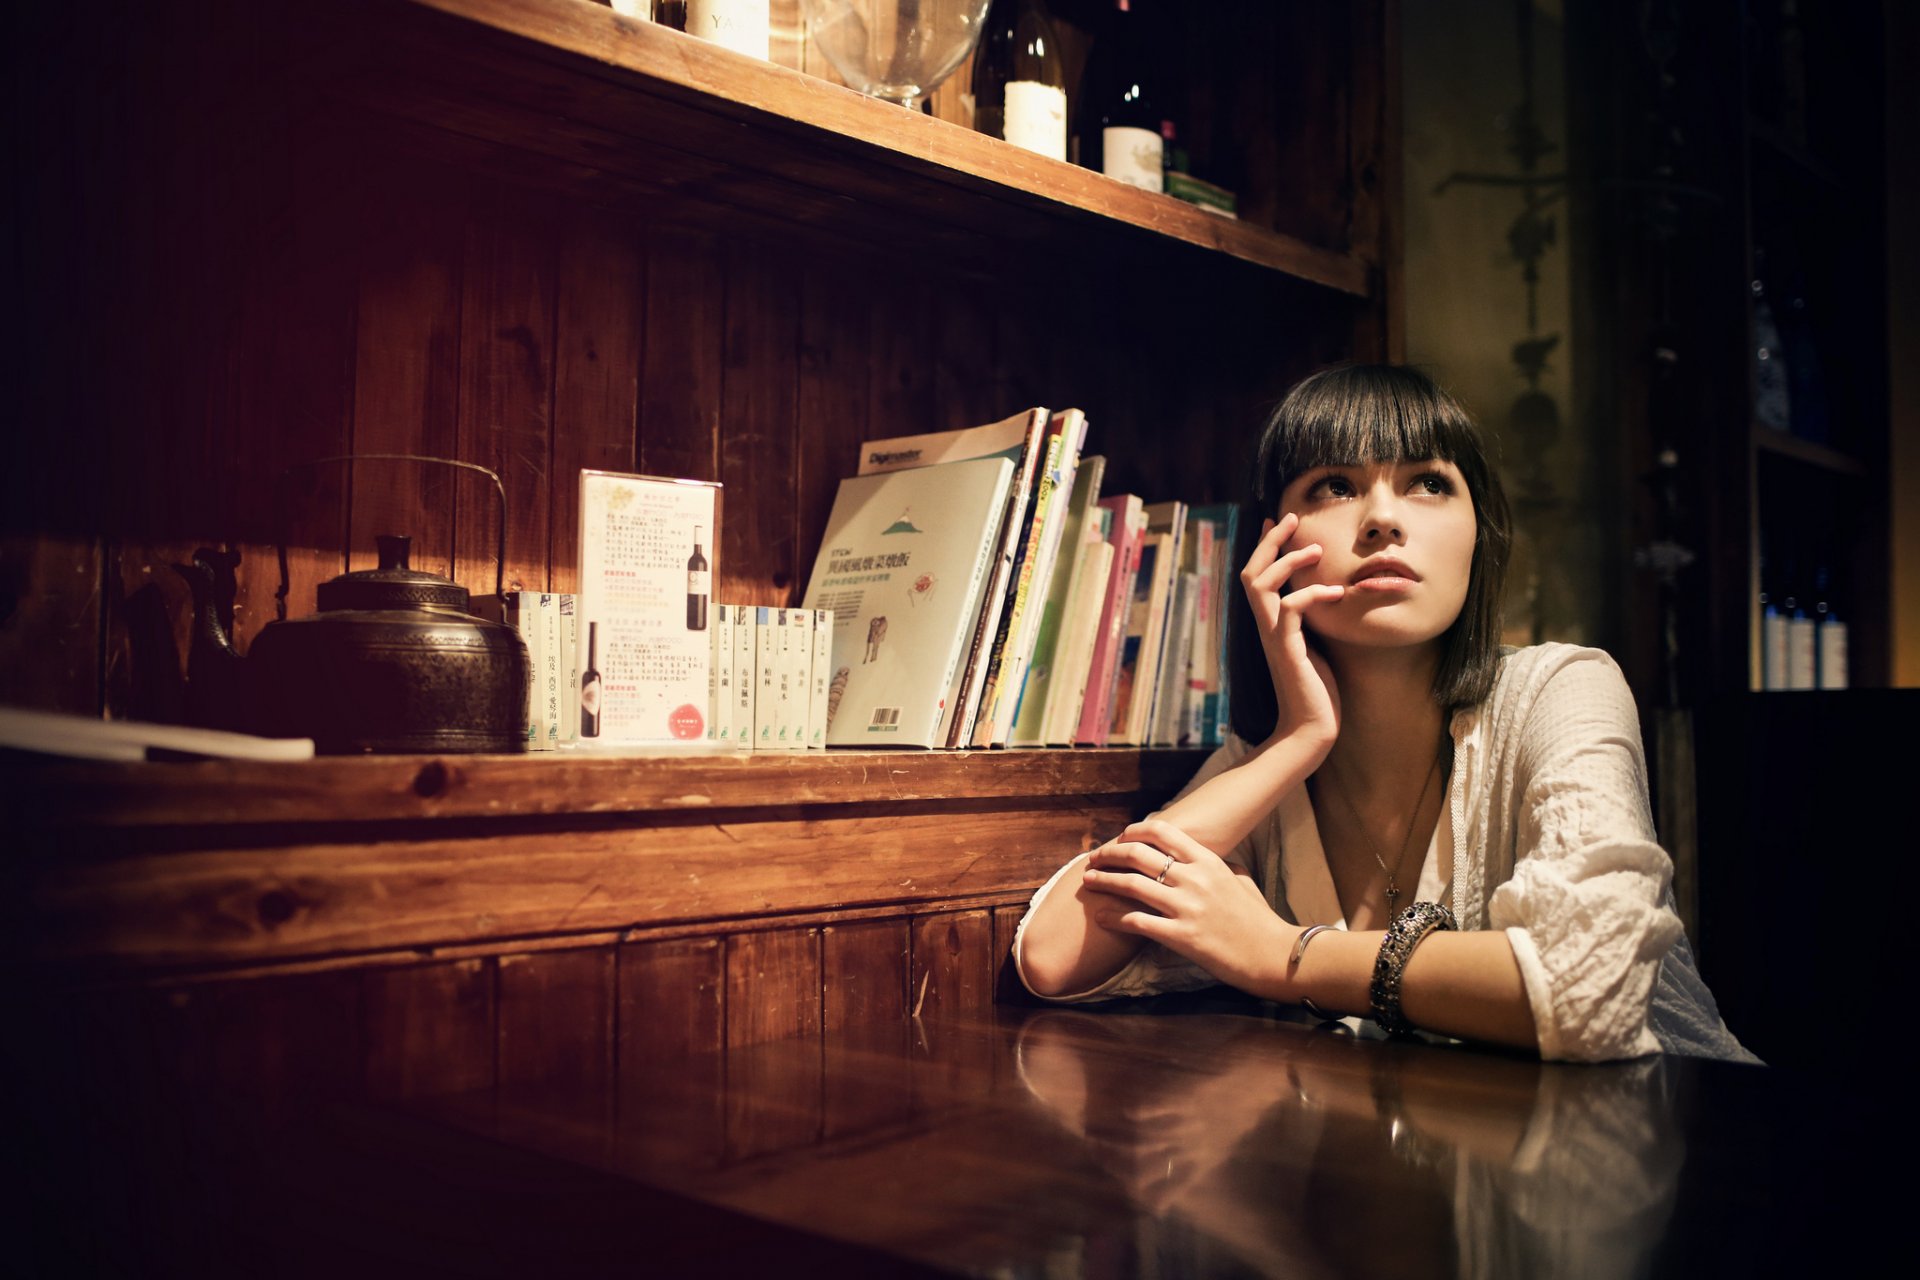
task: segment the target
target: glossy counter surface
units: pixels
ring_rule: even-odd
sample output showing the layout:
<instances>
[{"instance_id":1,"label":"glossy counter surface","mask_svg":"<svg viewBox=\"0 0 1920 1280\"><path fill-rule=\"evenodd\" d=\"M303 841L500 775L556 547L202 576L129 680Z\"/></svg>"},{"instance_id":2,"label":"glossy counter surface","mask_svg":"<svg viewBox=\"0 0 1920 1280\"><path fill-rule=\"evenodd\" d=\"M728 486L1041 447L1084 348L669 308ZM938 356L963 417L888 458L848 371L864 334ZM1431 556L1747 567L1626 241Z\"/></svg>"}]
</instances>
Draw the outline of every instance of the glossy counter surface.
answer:
<instances>
[{"instance_id":1,"label":"glossy counter surface","mask_svg":"<svg viewBox=\"0 0 1920 1280\"><path fill-rule=\"evenodd\" d=\"M1549 1065L1460 1047L1378 1041L1279 1019L1253 1005L1191 999L1096 1012L1002 1008L992 1022L935 1021L842 1030L821 1045L787 1040L743 1047L635 1081L591 1115L568 1097L526 1093L441 1101L437 1119L496 1142L856 1249L866 1262L992 1276L1755 1274L1792 1242L1781 1177L1790 1109L1775 1072L1664 1057L1596 1067Z\"/></svg>"}]
</instances>

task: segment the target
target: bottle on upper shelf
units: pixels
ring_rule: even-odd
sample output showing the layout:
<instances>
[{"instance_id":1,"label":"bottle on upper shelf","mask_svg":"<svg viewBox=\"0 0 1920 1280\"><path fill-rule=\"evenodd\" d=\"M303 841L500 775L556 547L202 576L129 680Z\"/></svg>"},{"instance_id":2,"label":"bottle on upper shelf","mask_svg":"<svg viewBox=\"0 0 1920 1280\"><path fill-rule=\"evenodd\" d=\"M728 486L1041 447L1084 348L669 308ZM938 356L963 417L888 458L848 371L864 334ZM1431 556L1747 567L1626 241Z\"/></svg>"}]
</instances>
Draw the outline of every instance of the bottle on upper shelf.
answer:
<instances>
[{"instance_id":1,"label":"bottle on upper shelf","mask_svg":"<svg viewBox=\"0 0 1920 1280\"><path fill-rule=\"evenodd\" d=\"M1164 190L1167 87L1138 0L1113 0L1113 7L1090 55L1085 81L1080 163L1119 181L1156 193Z\"/></svg>"},{"instance_id":2,"label":"bottle on upper shelf","mask_svg":"<svg viewBox=\"0 0 1920 1280\"><path fill-rule=\"evenodd\" d=\"M1067 160L1068 113L1063 55L1051 21L1042 0L995 0L988 14L974 62L972 84L975 129L1055 160Z\"/></svg>"},{"instance_id":3,"label":"bottle on upper shelf","mask_svg":"<svg viewBox=\"0 0 1920 1280\"><path fill-rule=\"evenodd\" d=\"M1754 254L1754 269L1750 284L1752 297L1753 335L1752 363L1753 375L1754 419L1760 426L1784 432L1792 429L1792 411L1788 367L1776 318L1765 285L1765 251L1756 247Z\"/></svg>"},{"instance_id":4,"label":"bottle on upper shelf","mask_svg":"<svg viewBox=\"0 0 1920 1280\"><path fill-rule=\"evenodd\" d=\"M771 31L770 0L686 0L684 7L684 28L688 33L743 54L765 60L771 59Z\"/></svg>"}]
</instances>

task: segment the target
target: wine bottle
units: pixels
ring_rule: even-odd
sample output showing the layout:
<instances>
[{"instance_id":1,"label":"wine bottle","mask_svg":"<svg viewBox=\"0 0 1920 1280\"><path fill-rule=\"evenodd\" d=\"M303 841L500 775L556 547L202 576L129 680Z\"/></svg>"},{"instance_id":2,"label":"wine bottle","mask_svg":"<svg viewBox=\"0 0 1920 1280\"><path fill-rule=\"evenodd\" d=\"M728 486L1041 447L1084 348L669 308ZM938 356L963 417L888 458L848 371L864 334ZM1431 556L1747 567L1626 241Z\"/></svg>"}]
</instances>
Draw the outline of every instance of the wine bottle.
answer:
<instances>
[{"instance_id":1,"label":"wine bottle","mask_svg":"<svg viewBox=\"0 0 1920 1280\"><path fill-rule=\"evenodd\" d=\"M710 583L709 564L702 551L701 538L704 529L696 525L692 553L687 562L687 600L686 609L687 629L693 631L706 631Z\"/></svg>"},{"instance_id":2,"label":"wine bottle","mask_svg":"<svg viewBox=\"0 0 1920 1280\"><path fill-rule=\"evenodd\" d=\"M589 651L585 668L580 675L580 707L581 715L580 738L596 738L600 735L601 717L601 676L597 668L597 622L589 622Z\"/></svg>"},{"instance_id":3,"label":"wine bottle","mask_svg":"<svg viewBox=\"0 0 1920 1280\"><path fill-rule=\"evenodd\" d=\"M1164 110L1154 97L1163 91L1152 56L1152 44L1145 30L1137 0L1115 0L1107 28L1096 48L1089 77L1087 123L1081 161L1118 181L1157 193L1164 190L1165 145L1163 136Z\"/></svg>"},{"instance_id":4,"label":"wine bottle","mask_svg":"<svg viewBox=\"0 0 1920 1280\"><path fill-rule=\"evenodd\" d=\"M1793 690L1810 690L1816 687L1815 670L1815 632L1814 623L1796 597L1789 594L1784 607L1786 634L1786 688Z\"/></svg>"},{"instance_id":5,"label":"wine bottle","mask_svg":"<svg viewBox=\"0 0 1920 1280\"><path fill-rule=\"evenodd\" d=\"M1791 398L1788 369L1779 328L1762 278L1765 270L1764 252L1755 249L1755 272L1750 286L1753 299L1753 374L1754 418L1761 426L1780 431L1790 431L1792 426Z\"/></svg>"},{"instance_id":6,"label":"wine bottle","mask_svg":"<svg viewBox=\"0 0 1920 1280\"><path fill-rule=\"evenodd\" d=\"M988 13L973 67L974 122L976 130L1057 160L1067 159L1067 101L1062 55L1049 16L1040 0L996 0Z\"/></svg>"},{"instance_id":7,"label":"wine bottle","mask_svg":"<svg viewBox=\"0 0 1920 1280\"><path fill-rule=\"evenodd\" d=\"M1765 567L1762 563L1763 587L1760 599L1761 609L1761 648L1762 670L1761 689L1766 690L1781 690L1788 687L1787 668L1787 620L1765 585Z\"/></svg>"},{"instance_id":8,"label":"wine bottle","mask_svg":"<svg viewBox=\"0 0 1920 1280\"><path fill-rule=\"evenodd\" d=\"M685 0L685 29L688 33L738 52L764 60L770 60L771 52L770 38L771 32L769 0Z\"/></svg>"},{"instance_id":9,"label":"wine bottle","mask_svg":"<svg viewBox=\"0 0 1920 1280\"><path fill-rule=\"evenodd\" d=\"M1839 690L1848 688L1848 628L1831 606L1828 594L1829 574L1823 566L1816 573L1815 640L1817 679L1817 688L1824 690Z\"/></svg>"}]
</instances>

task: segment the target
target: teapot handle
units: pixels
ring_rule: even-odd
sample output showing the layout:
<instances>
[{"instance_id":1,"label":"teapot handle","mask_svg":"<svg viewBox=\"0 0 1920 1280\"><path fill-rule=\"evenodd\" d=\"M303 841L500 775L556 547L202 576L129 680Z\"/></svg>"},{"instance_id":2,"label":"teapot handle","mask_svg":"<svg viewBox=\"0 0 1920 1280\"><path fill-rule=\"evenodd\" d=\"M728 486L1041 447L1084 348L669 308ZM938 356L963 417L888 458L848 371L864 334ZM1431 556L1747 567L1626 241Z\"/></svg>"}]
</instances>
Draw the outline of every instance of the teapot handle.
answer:
<instances>
[{"instance_id":1,"label":"teapot handle","mask_svg":"<svg viewBox=\"0 0 1920 1280\"><path fill-rule=\"evenodd\" d=\"M496 553L496 596L504 592L504 563L507 537L506 496L501 479L495 472L479 465L462 461L419 455L383 453L367 453L328 456L293 464L280 473L276 482L276 493L281 522L279 536L276 542L280 579L275 595L276 617L282 621L287 617L286 599L290 589L290 574L287 550L286 513L288 509L287 483L294 473L313 469L327 464L362 461L394 461L417 462L449 466L475 472L491 480L500 498Z\"/></svg>"}]
</instances>

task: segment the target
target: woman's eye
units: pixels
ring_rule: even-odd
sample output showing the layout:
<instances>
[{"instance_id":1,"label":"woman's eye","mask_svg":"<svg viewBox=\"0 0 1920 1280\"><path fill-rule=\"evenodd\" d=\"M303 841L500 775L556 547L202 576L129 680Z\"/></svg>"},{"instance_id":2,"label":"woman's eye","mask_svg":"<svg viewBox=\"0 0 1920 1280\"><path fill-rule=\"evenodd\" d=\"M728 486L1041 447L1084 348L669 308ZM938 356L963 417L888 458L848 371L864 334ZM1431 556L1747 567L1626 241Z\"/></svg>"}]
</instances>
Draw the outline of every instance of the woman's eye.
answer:
<instances>
[{"instance_id":1,"label":"woman's eye","mask_svg":"<svg viewBox=\"0 0 1920 1280\"><path fill-rule=\"evenodd\" d=\"M1321 478L1309 488L1309 496L1323 495L1333 497L1351 496L1354 488L1344 476L1332 475Z\"/></svg>"},{"instance_id":2,"label":"woman's eye","mask_svg":"<svg viewBox=\"0 0 1920 1280\"><path fill-rule=\"evenodd\" d=\"M1449 477L1440 472L1427 472L1416 478L1414 484L1416 489L1429 494L1439 495L1450 494L1455 491L1455 486Z\"/></svg>"}]
</instances>

